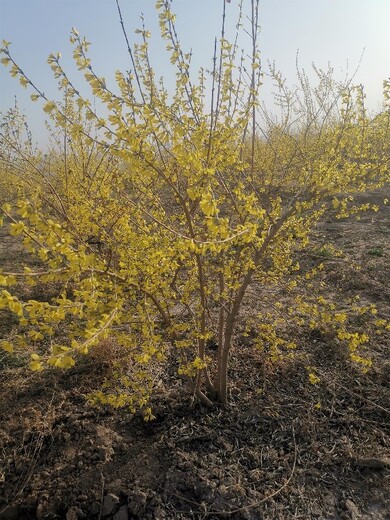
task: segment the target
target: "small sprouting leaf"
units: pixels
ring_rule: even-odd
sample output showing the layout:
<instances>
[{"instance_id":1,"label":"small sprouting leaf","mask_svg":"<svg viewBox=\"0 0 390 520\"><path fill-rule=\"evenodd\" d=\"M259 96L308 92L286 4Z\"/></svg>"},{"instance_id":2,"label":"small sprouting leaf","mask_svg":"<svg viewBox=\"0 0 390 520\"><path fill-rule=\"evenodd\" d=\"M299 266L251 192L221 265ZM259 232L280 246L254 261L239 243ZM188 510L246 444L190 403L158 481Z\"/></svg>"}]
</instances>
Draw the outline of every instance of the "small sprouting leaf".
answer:
<instances>
[{"instance_id":1,"label":"small sprouting leaf","mask_svg":"<svg viewBox=\"0 0 390 520\"><path fill-rule=\"evenodd\" d=\"M11 343L5 340L0 342L0 348L5 351L11 353L13 352L13 347Z\"/></svg>"},{"instance_id":2,"label":"small sprouting leaf","mask_svg":"<svg viewBox=\"0 0 390 520\"><path fill-rule=\"evenodd\" d=\"M10 235L15 236L21 235L25 230L26 229L24 223L20 221L16 223L12 223L10 227Z\"/></svg>"},{"instance_id":3,"label":"small sprouting leaf","mask_svg":"<svg viewBox=\"0 0 390 520\"><path fill-rule=\"evenodd\" d=\"M48 101L44 106L43 108L44 112L48 113L48 114L52 112L56 107L55 103L50 101Z\"/></svg>"},{"instance_id":4,"label":"small sprouting leaf","mask_svg":"<svg viewBox=\"0 0 390 520\"><path fill-rule=\"evenodd\" d=\"M195 200L197 197L197 191L193 188L188 188L187 191L187 193L189 197L191 200Z\"/></svg>"},{"instance_id":5,"label":"small sprouting leaf","mask_svg":"<svg viewBox=\"0 0 390 520\"><path fill-rule=\"evenodd\" d=\"M42 364L38 361L31 361L29 364L30 369L34 371L39 371L43 370Z\"/></svg>"},{"instance_id":6,"label":"small sprouting leaf","mask_svg":"<svg viewBox=\"0 0 390 520\"><path fill-rule=\"evenodd\" d=\"M38 341L43 339L44 337L42 333L38 331L37 331L32 330L28 332L28 338L29 336L32 340L33 341Z\"/></svg>"},{"instance_id":7,"label":"small sprouting leaf","mask_svg":"<svg viewBox=\"0 0 390 520\"><path fill-rule=\"evenodd\" d=\"M20 76L19 81L21 85L25 88L26 88L29 83L29 80L24 76Z\"/></svg>"},{"instance_id":8,"label":"small sprouting leaf","mask_svg":"<svg viewBox=\"0 0 390 520\"><path fill-rule=\"evenodd\" d=\"M315 374L311 372L310 374L309 372L309 379L310 383L314 385L320 382L320 380Z\"/></svg>"}]
</instances>

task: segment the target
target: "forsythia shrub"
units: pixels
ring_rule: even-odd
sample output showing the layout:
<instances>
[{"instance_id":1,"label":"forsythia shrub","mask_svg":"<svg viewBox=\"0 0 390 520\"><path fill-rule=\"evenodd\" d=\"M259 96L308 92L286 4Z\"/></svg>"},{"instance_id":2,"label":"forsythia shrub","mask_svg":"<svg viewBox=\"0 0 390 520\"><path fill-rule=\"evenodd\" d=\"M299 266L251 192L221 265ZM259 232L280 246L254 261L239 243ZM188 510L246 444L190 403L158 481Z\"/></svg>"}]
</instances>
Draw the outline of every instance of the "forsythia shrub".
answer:
<instances>
[{"instance_id":1,"label":"forsythia shrub","mask_svg":"<svg viewBox=\"0 0 390 520\"><path fill-rule=\"evenodd\" d=\"M13 202L22 195L27 196L29 192L29 183L31 183L31 178L26 174L26 170L32 168L33 164L27 164L37 155L37 150L33 147L32 136L28 126L26 118L20 111L15 101L15 106L9 110L4 114L0 114L0 203Z\"/></svg>"},{"instance_id":2,"label":"forsythia shrub","mask_svg":"<svg viewBox=\"0 0 390 520\"><path fill-rule=\"evenodd\" d=\"M20 236L27 252L41 261L41 269L0 273L0 309L8 309L19 318L19 330L0 342L7 352L33 346L30 367L40 371L46 366L68 368L102 341L108 341L125 354L102 389L93 396L94 401L141 410L150 419L149 398L164 363L175 366L179 374L190 379L194 395L205 403L228 402L228 362L238 318L248 287L256 283L260 299L282 284L295 296L295 307L287 310L277 301L279 311L298 325L305 323L332 331L350 350L353 360L369 365L369 360L359 355L359 346L369 342L369 337L350 328L348 313L336 310L325 298L314 295L315 280L322 265L301 274L295 253L308 245L310 232L329 206L337 209L341 217L370 208L354 205L352 193L382 186L388 181L389 157L386 142L389 136L389 110L370 118L365 111L363 87L335 83L330 72L317 71L318 87L311 89L304 74L299 72L301 92L290 92L280 74L272 66L269 72L277 86L282 116L277 123L260 107L259 90L263 77L258 48L258 2L251 0L253 52L248 64L241 59L238 47L226 40L224 26L209 78L202 69L195 83L190 67L191 57L180 46L169 1L157 0L162 36L176 72L176 87L173 96L155 77L148 54L150 33L144 28L139 31L141 42L128 50L134 69L129 73L116 72L117 92L110 91L104 79L95 73L88 55L89 43L73 29L71 34L75 63L90 85L92 94L104 104L109 115L101 117L78 91L62 68L60 55L51 55L48 61L64 95L62 103L47 99L12 59L8 42L3 42L2 61L25 87L33 88L32 101L43 100L43 108L53 122L57 146L49 152L51 168L38 152L24 150L18 159L28 165L26 182L31 185L39 178L39 189L3 208L12 235ZM296 346L279 332L279 322L269 308L256 317L259 348L267 344L275 359ZM60 290L50 301L25 300L14 295L12 288L21 278L31 285L55 282ZM205 347L211 338L218 346L215 355ZM389 96L390 84L384 83L385 96ZM8 146L13 139L2 134ZM211 83L211 103L206 88Z\"/></svg>"}]
</instances>

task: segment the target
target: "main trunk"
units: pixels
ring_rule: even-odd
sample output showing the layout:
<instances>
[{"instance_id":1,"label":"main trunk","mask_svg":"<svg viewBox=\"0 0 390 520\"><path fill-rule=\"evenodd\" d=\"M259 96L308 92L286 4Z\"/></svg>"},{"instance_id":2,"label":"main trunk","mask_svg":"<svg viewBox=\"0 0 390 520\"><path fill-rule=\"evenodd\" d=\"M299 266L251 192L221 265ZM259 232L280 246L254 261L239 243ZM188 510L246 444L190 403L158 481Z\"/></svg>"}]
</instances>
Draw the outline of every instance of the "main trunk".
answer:
<instances>
[{"instance_id":1,"label":"main trunk","mask_svg":"<svg viewBox=\"0 0 390 520\"><path fill-rule=\"evenodd\" d=\"M228 404L228 374L227 372L228 368L228 364L229 352L224 350L224 346L220 346L218 354L217 379L217 397L219 402L223 404Z\"/></svg>"}]
</instances>

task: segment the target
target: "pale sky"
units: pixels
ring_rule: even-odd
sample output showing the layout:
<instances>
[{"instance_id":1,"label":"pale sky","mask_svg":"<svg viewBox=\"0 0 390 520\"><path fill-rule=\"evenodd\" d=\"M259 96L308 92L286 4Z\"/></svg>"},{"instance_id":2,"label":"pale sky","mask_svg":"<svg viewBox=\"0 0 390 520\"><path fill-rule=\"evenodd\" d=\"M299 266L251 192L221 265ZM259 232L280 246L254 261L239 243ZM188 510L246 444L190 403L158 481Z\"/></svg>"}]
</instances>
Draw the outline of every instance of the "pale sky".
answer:
<instances>
[{"instance_id":1,"label":"pale sky","mask_svg":"<svg viewBox=\"0 0 390 520\"><path fill-rule=\"evenodd\" d=\"M295 58L298 50L301 66L309 71L312 62L326 70L328 62L334 67L336 78L343 79L347 71L354 72L364 51L362 61L354 82L365 85L367 96L367 106L375 112L381 108L382 80L390 78L390 0L260 0L260 45L262 61L275 61L277 66L287 78L290 85L295 83ZM95 70L111 83L116 69L124 70L131 68L119 23L115 0L0 0L0 40L5 39L12 42L11 51L18 64L37 85L41 87L50 98L58 99L57 85L46 62L50 52L62 52L63 65L80 87L84 82L72 64L72 49L68 39L71 28L75 27L92 43L90 52ZM177 27L184 51L193 50L194 73L200 66L211 68L214 36L219 36L223 0L174 0L172 9L177 15ZM158 75L164 75L169 85L174 73L167 60L165 46L160 39L154 0L120 0L127 31L133 42L137 40L133 30L139 26L139 15L143 11L147 27L152 33L152 62ZM39 103L31 103L29 96L31 92L23 89L15 78L11 78L6 68L0 67L0 111L4 112L13 105L15 94L21 107L27 115L36 140L44 140L42 128L43 115ZM236 21L238 0L232 0L227 6L227 24L232 34ZM263 99L270 102L266 86ZM251 0L243 0L248 7Z\"/></svg>"}]
</instances>

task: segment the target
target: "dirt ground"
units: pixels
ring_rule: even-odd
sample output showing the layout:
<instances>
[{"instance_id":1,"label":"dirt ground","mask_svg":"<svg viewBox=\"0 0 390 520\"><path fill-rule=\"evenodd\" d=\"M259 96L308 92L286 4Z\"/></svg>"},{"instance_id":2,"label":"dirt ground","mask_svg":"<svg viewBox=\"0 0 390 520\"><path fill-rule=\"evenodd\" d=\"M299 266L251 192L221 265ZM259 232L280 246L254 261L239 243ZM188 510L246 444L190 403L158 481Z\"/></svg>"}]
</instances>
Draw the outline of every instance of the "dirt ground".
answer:
<instances>
[{"instance_id":1,"label":"dirt ground","mask_svg":"<svg viewBox=\"0 0 390 520\"><path fill-rule=\"evenodd\" d=\"M86 405L86 394L99 385L104 374L104 365L92 362L81 364L68 371L51 371L44 374L26 371L22 360L0 353L0 520L62 519L167 520L207 519L262 520L317 519L390 520L390 383L389 335L378 336L370 343L370 351L375 365L364 375L322 336L309 331L299 339L303 349L309 349L317 361L321 382L315 385L310 384L305 364L299 357L272 365L265 363L260 353L250 347L250 339L237 336L231 367L231 405L205 409L201 406L190 407L190 401L179 383L161 385L153 403L156 420L147 423L124 410L96 409ZM324 277L339 299L359 294L364 302L377 304L379 317L390 319L390 209L382 204L378 212L367 212L359 222L352 218L337 221L330 215L315 229L314 240L326 266ZM22 261L17 245L0 227L0 265L5 269ZM346 251L345 258L326 257L321 248L327 242ZM386 192L361 195L361 201L382 202ZM0 335L12 325L4 313L0 318ZM363 267L355 270L356 261Z\"/></svg>"}]
</instances>

